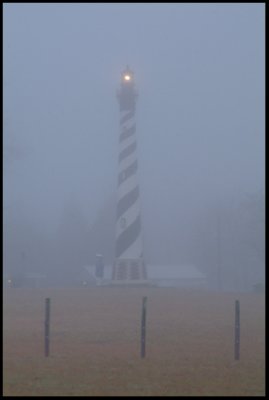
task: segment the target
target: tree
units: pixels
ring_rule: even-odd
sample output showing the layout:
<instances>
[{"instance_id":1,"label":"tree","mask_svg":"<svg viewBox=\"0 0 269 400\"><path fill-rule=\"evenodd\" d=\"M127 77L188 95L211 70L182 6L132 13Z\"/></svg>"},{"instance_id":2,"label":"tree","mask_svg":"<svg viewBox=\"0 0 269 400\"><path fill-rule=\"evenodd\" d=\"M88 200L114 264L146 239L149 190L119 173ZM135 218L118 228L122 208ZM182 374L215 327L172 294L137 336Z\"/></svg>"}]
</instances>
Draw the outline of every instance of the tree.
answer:
<instances>
[{"instance_id":1,"label":"tree","mask_svg":"<svg viewBox=\"0 0 269 400\"><path fill-rule=\"evenodd\" d=\"M65 206L61 218L58 229L55 236L54 257L54 271L50 272L54 274L55 280L62 282L74 282L79 273L82 266L88 264L89 256L89 233L90 229L88 221L78 204L73 199L67 204Z\"/></svg>"}]
</instances>

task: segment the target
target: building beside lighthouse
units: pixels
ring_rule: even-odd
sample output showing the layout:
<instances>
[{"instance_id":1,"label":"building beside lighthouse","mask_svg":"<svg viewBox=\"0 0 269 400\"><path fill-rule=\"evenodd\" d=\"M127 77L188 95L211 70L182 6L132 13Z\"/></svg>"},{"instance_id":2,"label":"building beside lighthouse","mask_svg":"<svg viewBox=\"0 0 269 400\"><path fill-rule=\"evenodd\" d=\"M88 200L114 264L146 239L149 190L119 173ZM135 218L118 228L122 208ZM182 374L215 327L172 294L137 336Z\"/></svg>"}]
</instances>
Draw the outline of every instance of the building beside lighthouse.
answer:
<instances>
[{"instance_id":1,"label":"building beside lighthouse","mask_svg":"<svg viewBox=\"0 0 269 400\"><path fill-rule=\"evenodd\" d=\"M120 112L120 120L118 162L117 195L116 215L115 244L115 258L112 270L112 283L123 284L140 284L147 283L147 279L146 268L143 255L142 224L141 217L138 175L137 143L136 132L135 113L137 94L135 88L134 75L127 65L121 76L120 88L117 95Z\"/></svg>"}]
</instances>

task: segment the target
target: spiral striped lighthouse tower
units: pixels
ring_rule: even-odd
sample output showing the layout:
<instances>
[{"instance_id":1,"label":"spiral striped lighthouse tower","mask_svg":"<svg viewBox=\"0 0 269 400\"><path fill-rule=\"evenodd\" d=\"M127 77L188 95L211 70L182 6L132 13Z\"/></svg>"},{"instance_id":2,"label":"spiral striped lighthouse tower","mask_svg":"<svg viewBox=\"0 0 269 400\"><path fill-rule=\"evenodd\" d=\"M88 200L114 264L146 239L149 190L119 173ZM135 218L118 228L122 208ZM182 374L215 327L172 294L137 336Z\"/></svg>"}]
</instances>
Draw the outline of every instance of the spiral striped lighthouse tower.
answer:
<instances>
[{"instance_id":1,"label":"spiral striped lighthouse tower","mask_svg":"<svg viewBox=\"0 0 269 400\"><path fill-rule=\"evenodd\" d=\"M112 282L118 284L143 284L147 283L146 269L143 257L143 249L141 223L140 204L139 188L137 172L138 168L135 117L135 108L137 96L134 85L134 76L132 71L127 67L123 72L121 78L121 85L117 95L120 108L120 126L118 163L119 167L117 195L116 220L116 238L115 259L113 267Z\"/></svg>"}]
</instances>

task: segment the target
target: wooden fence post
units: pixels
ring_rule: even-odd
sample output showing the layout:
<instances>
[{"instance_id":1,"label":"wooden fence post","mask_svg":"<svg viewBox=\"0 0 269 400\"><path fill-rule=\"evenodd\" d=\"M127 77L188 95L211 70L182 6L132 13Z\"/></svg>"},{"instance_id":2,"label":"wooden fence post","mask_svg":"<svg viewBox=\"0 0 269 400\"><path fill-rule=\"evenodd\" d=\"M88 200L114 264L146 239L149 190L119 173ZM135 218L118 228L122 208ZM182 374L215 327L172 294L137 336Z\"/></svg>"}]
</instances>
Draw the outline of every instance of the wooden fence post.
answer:
<instances>
[{"instance_id":1,"label":"wooden fence post","mask_svg":"<svg viewBox=\"0 0 269 400\"><path fill-rule=\"evenodd\" d=\"M146 336L146 311L147 297L143 297L142 308L141 328L141 358L145 358L145 354Z\"/></svg>"},{"instance_id":2,"label":"wooden fence post","mask_svg":"<svg viewBox=\"0 0 269 400\"><path fill-rule=\"evenodd\" d=\"M49 355L50 334L50 298L46 298L45 303L45 356L48 357Z\"/></svg>"},{"instance_id":3,"label":"wooden fence post","mask_svg":"<svg viewBox=\"0 0 269 400\"><path fill-rule=\"evenodd\" d=\"M240 356L240 305L239 300L236 300L235 303L235 339L234 356L235 360L239 360Z\"/></svg>"}]
</instances>

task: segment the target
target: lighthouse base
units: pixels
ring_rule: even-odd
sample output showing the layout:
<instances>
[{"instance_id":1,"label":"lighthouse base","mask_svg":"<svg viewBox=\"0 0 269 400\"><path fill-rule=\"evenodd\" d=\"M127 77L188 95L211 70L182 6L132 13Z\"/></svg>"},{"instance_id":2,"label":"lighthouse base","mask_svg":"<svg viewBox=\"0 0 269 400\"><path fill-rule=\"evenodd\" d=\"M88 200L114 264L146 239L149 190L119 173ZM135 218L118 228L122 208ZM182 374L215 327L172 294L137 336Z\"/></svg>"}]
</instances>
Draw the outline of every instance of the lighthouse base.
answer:
<instances>
[{"instance_id":1,"label":"lighthouse base","mask_svg":"<svg viewBox=\"0 0 269 400\"><path fill-rule=\"evenodd\" d=\"M142 258L133 259L135 258L130 259L116 258L113 267L111 284L115 285L148 285L148 283L145 264Z\"/></svg>"}]
</instances>

